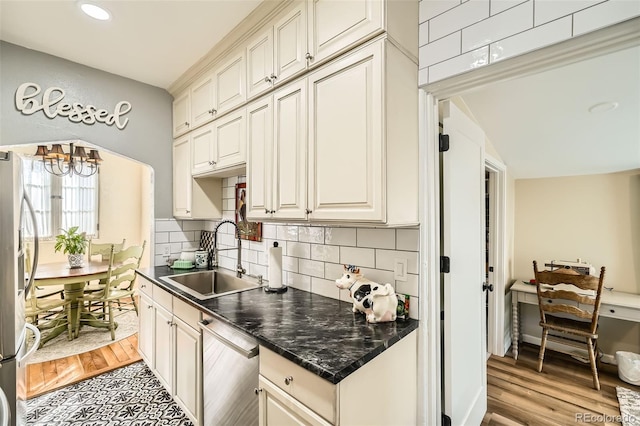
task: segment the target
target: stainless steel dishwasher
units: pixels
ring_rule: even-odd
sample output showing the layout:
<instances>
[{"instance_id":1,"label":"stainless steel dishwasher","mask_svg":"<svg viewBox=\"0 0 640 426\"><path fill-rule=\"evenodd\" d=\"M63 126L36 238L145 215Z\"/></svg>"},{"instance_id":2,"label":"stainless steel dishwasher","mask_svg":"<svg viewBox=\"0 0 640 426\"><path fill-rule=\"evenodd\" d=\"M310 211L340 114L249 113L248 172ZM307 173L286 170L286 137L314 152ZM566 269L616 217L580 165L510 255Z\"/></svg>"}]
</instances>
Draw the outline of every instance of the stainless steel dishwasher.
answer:
<instances>
[{"instance_id":1,"label":"stainless steel dishwasher","mask_svg":"<svg viewBox=\"0 0 640 426\"><path fill-rule=\"evenodd\" d=\"M258 425L259 417L259 400L255 393L258 383L259 368L258 345L256 340L219 320L211 317L205 317L200 323L203 334L203 420L204 426L245 425Z\"/></svg>"}]
</instances>

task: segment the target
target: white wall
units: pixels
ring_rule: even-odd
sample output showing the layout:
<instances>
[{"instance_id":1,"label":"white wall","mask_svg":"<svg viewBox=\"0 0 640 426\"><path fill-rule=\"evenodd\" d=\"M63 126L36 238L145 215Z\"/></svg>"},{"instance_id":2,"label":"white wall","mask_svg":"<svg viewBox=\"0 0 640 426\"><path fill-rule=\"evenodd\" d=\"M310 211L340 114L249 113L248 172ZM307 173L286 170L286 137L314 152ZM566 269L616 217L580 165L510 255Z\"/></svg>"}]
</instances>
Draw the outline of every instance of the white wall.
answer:
<instances>
[{"instance_id":1,"label":"white wall","mask_svg":"<svg viewBox=\"0 0 640 426\"><path fill-rule=\"evenodd\" d=\"M575 37L640 15L640 2L632 0L481 0L420 0L419 51L419 85L427 84Z\"/></svg>"}]
</instances>

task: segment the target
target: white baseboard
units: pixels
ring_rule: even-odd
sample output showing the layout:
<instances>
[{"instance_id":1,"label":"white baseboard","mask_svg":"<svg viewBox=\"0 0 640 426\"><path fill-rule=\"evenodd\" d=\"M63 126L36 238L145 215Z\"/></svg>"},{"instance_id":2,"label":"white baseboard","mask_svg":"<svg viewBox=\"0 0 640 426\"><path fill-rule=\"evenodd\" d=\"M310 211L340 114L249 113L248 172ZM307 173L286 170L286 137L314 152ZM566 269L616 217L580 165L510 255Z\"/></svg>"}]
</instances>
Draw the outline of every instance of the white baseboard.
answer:
<instances>
[{"instance_id":1,"label":"white baseboard","mask_svg":"<svg viewBox=\"0 0 640 426\"><path fill-rule=\"evenodd\" d=\"M588 360L589 355L586 349L579 349L569 345L567 345L553 341L547 341L547 348L556 351L576 356L585 360ZM524 342L540 346L541 342L541 338L539 337L526 334L522 334L522 339ZM617 363L614 355L602 353L600 360L604 363L616 365Z\"/></svg>"}]
</instances>

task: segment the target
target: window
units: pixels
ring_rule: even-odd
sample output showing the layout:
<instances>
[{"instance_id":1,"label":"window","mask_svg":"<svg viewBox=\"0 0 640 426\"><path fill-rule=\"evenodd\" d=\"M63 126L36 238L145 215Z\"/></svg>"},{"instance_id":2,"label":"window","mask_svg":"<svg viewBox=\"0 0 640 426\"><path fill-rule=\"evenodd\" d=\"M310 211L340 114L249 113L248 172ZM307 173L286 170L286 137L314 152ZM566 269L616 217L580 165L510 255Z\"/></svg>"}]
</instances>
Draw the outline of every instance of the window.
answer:
<instances>
[{"instance_id":1,"label":"window","mask_svg":"<svg viewBox=\"0 0 640 426\"><path fill-rule=\"evenodd\" d=\"M60 229L67 229L73 226L78 226L80 232L86 232L88 236L97 237L98 231L98 192L99 172L89 178L75 175L60 177L51 174L45 171L42 162L36 159L26 159L23 163L23 175L25 191L29 196L35 211L38 228L38 234L40 238L49 239L60 233ZM30 221L26 221L26 231L27 237L33 237L33 229Z\"/></svg>"}]
</instances>

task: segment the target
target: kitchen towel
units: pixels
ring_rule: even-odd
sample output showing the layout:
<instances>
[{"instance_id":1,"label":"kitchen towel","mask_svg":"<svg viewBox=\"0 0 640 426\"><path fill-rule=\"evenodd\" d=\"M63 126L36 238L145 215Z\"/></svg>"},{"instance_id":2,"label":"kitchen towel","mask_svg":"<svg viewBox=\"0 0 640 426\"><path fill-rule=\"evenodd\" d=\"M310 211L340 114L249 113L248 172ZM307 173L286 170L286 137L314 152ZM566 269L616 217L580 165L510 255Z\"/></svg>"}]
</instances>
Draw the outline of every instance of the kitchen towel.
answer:
<instances>
[{"instance_id":1,"label":"kitchen towel","mask_svg":"<svg viewBox=\"0 0 640 426\"><path fill-rule=\"evenodd\" d=\"M268 284L269 288L282 288L283 284L282 277L282 248L278 246L278 242L274 242L274 245L268 249L268 262L269 267L268 276Z\"/></svg>"}]
</instances>

